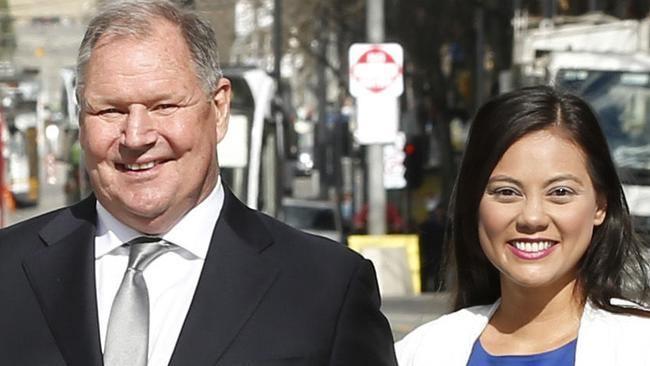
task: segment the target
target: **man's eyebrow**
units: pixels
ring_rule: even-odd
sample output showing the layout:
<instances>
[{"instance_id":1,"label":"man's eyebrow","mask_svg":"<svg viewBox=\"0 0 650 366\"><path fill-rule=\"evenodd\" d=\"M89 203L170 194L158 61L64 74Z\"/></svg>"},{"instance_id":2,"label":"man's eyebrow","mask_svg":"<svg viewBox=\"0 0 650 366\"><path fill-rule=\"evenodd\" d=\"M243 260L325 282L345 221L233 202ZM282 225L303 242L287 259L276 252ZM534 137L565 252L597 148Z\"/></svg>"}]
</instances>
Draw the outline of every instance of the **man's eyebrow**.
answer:
<instances>
[{"instance_id":1,"label":"man's eyebrow","mask_svg":"<svg viewBox=\"0 0 650 366\"><path fill-rule=\"evenodd\" d=\"M84 104L118 105L131 104L126 100L125 100L119 95L104 95L100 96L90 96L84 99ZM139 102L146 104L153 104L168 101L177 101L183 97L172 93L162 93L160 94L153 94L148 96Z\"/></svg>"}]
</instances>

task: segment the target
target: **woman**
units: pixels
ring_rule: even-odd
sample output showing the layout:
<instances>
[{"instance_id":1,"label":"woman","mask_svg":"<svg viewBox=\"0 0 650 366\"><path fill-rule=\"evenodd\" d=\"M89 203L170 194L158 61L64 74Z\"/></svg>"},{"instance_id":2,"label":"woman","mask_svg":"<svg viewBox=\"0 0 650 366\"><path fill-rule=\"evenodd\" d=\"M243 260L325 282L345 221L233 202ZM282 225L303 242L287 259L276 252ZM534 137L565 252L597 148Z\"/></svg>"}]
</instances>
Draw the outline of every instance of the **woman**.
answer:
<instances>
[{"instance_id":1,"label":"woman","mask_svg":"<svg viewBox=\"0 0 650 366\"><path fill-rule=\"evenodd\" d=\"M456 286L454 312L420 327L396 344L399 364L403 366L436 365L551 365L555 366L632 365L650 365L650 314L641 304L647 304L649 289L643 246L633 232L622 188L597 119L587 104L576 96L561 93L547 86L536 86L501 95L480 108L473 123L452 201L451 257L455 265Z\"/></svg>"}]
</instances>

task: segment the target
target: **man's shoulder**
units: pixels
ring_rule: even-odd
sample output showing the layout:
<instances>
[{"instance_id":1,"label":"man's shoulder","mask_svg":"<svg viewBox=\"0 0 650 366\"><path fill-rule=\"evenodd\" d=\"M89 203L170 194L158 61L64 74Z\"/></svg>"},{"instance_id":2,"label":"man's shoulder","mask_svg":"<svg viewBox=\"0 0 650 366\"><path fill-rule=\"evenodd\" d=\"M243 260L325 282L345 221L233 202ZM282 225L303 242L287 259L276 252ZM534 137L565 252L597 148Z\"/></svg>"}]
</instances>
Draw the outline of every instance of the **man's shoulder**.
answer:
<instances>
[{"instance_id":1,"label":"man's shoulder","mask_svg":"<svg viewBox=\"0 0 650 366\"><path fill-rule=\"evenodd\" d=\"M10 226L0 229L0 253L4 253L5 251L30 250L33 245L42 245L41 240L43 235L55 237L67 232L69 228L79 224L80 221L95 220L87 215L88 207L94 208L91 202L86 201L47 212L14 224Z\"/></svg>"},{"instance_id":2,"label":"man's shoulder","mask_svg":"<svg viewBox=\"0 0 650 366\"><path fill-rule=\"evenodd\" d=\"M363 260L362 256L342 244L327 238L301 231L265 214L259 213L261 221L272 237L273 243L273 251L277 251L283 255L306 261L313 262L317 265L328 265L335 261L340 268L346 265L356 265Z\"/></svg>"},{"instance_id":3,"label":"man's shoulder","mask_svg":"<svg viewBox=\"0 0 650 366\"><path fill-rule=\"evenodd\" d=\"M37 236L39 231L59 215L68 208L62 208L44 213L39 215L13 224L7 227L0 229L0 244L4 243L2 239L16 236L23 237Z\"/></svg>"}]
</instances>

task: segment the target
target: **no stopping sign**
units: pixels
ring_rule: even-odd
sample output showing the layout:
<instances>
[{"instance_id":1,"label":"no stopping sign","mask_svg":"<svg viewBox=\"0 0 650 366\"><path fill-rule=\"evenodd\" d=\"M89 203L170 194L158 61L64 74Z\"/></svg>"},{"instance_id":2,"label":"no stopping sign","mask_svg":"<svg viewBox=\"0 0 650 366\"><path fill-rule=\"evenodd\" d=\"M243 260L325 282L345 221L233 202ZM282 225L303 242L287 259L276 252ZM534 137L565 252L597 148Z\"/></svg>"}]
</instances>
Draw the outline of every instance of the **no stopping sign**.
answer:
<instances>
[{"instance_id":1,"label":"no stopping sign","mask_svg":"<svg viewBox=\"0 0 650 366\"><path fill-rule=\"evenodd\" d=\"M349 52L349 62L350 68L349 72L350 94L356 97L361 97L369 95L400 96L403 91L403 50L401 46L395 43L375 44L364 44L358 43L351 46Z\"/></svg>"}]
</instances>

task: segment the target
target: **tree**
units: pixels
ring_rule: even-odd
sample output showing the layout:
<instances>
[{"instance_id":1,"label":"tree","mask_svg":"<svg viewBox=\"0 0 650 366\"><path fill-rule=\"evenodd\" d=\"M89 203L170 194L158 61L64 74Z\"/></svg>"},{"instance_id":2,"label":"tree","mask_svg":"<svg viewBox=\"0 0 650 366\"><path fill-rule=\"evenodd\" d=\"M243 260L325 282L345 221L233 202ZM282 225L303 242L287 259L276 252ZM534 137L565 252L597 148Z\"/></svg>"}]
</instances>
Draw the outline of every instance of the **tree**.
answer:
<instances>
[{"instance_id":1,"label":"tree","mask_svg":"<svg viewBox=\"0 0 650 366\"><path fill-rule=\"evenodd\" d=\"M8 0L0 0L0 60L11 60L13 55L16 48L16 42L15 35L13 29L12 20L8 8Z\"/></svg>"}]
</instances>

